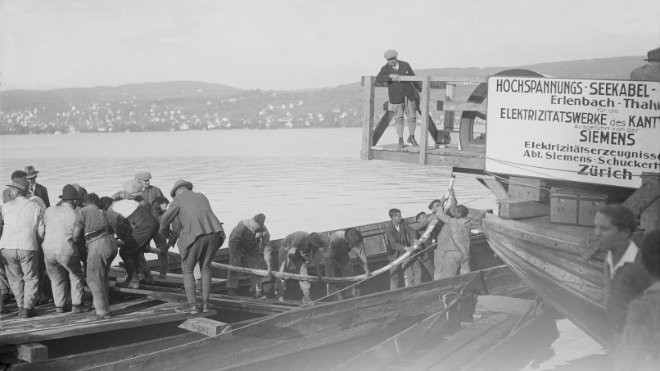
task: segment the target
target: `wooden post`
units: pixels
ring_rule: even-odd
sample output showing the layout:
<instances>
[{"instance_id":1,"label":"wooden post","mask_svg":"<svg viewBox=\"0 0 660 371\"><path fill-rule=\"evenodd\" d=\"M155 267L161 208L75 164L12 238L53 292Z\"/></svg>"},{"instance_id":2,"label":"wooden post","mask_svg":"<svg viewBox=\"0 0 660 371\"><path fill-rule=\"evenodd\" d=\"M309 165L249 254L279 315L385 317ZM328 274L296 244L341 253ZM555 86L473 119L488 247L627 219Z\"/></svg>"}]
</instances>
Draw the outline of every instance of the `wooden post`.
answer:
<instances>
[{"instance_id":1,"label":"wooden post","mask_svg":"<svg viewBox=\"0 0 660 371\"><path fill-rule=\"evenodd\" d=\"M419 164L427 164L427 151L428 135L429 117L430 95L430 90L431 76L427 74L422 82L422 87L420 107L421 118L420 139L419 148L420 152L419 156Z\"/></svg>"},{"instance_id":2,"label":"wooden post","mask_svg":"<svg viewBox=\"0 0 660 371\"><path fill-rule=\"evenodd\" d=\"M453 110L444 110L444 129L449 136L451 131L454 131L455 127L455 115ZM445 93L445 102L453 102L455 97L455 85L447 83ZM458 149L460 150L460 139Z\"/></svg>"},{"instance_id":3,"label":"wooden post","mask_svg":"<svg viewBox=\"0 0 660 371\"><path fill-rule=\"evenodd\" d=\"M640 216L640 227L647 231L660 228L660 194L657 193L649 198L654 198L642 212ZM654 173L644 172L642 175L642 185L657 191L660 187L660 173Z\"/></svg>"},{"instance_id":4,"label":"wooden post","mask_svg":"<svg viewBox=\"0 0 660 371\"><path fill-rule=\"evenodd\" d=\"M374 115L375 82L375 77L371 76L362 77L364 81L363 100L364 107L363 110L363 127L362 142L361 159L365 160L369 160L373 159L372 146L373 137Z\"/></svg>"}]
</instances>

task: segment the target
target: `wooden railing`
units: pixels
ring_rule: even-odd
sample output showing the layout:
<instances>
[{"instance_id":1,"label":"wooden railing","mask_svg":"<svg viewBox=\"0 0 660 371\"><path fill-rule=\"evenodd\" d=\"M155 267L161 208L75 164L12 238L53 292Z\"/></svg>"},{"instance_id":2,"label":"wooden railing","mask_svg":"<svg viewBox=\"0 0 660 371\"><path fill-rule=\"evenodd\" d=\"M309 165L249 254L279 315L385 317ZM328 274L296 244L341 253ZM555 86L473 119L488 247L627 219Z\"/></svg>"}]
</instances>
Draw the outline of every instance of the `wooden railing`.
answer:
<instances>
[{"instance_id":1,"label":"wooden railing","mask_svg":"<svg viewBox=\"0 0 660 371\"><path fill-rule=\"evenodd\" d=\"M427 164L427 158L428 136L423 133L430 133L436 147L442 145L449 132L459 132L459 142L456 150L470 150L484 153L483 144L477 145L472 142L474 118L479 117L485 120L486 104L483 103L486 97L487 89L487 78L479 77L434 77L428 75L424 76L401 76L401 81L422 82L422 88L418 110L421 120L421 129L419 159L419 164ZM378 142L382 134L392 118L392 113L386 110L377 126L374 128L375 100L375 94L376 88L388 86L385 83L377 83L374 76L364 76L362 80L364 99L364 119L361 158L367 160L373 159L373 148ZM431 89L445 89L444 99L436 101L436 111L444 111L444 124L442 129L438 130L430 115L431 99ZM475 85L475 89L466 102L455 102L455 90L457 85ZM455 111L462 111L461 123L457 129L455 125Z\"/></svg>"}]
</instances>

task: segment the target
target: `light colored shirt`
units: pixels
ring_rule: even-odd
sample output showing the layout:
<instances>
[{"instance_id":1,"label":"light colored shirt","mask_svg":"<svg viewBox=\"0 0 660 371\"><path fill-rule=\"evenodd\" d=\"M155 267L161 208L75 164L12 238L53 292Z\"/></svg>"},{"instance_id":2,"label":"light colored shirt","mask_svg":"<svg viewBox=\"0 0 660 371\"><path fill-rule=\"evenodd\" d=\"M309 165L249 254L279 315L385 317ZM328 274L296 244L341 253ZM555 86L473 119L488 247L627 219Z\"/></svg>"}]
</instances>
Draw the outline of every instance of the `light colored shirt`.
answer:
<instances>
[{"instance_id":1,"label":"light colored shirt","mask_svg":"<svg viewBox=\"0 0 660 371\"><path fill-rule=\"evenodd\" d=\"M72 205L68 203L63 203L62 205L56 206L52 206L45 211L43 224L45 231L42 246L44 253L57 254L70 256L74 256L78 255L78 250L73 244L73 229L76 218L76 213Z\"/></svg>"},{"instance_id":2,"label":"light colored shirt","mask_svg":"<svg viewBox=\"0 0 660 371\"><path fill-rule=\"evenodd\" d=\"M3 231L0 240L0 249L12 249L34 251L38 250L37 234L39 233L39 224L43 222L43 211L39 205L25 197L19 196L3 205L0 215L0 225L3 225Z\"/></svg>"},{"instance_id":3,"label":"light colored shirt","mask_svg":"<svg viewBox=\"0 0 660 371\"><path fill-rule=\"evenodd\" d=\"M638 253L639 249L633 241L630 241L630 243L619 261L614 265L613 260L612 252L608 250L606 257L606 264L608 264L609 269L610 279L613 279L616 271L626 263L634 263Z\"/></svg>"}]
</instances>

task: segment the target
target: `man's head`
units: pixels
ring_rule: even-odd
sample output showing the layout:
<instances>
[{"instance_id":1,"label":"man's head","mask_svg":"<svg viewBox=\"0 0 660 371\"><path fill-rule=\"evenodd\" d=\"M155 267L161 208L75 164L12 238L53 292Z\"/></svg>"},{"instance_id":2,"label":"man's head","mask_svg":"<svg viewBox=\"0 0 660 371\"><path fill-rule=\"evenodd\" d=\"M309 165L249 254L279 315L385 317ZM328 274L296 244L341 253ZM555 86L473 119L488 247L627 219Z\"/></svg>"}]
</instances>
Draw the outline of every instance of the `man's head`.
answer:
<instances>
[{"instance_id":1,"label":"man's head","mask_svg":"<svg viewBox=\"0 0 660 371\"><path fill-rule=\"evenodd\" d=\"M647 59L644 59L649 62L653 62L657 63L660 62L660 47L655 49L654 49L647 52Z\"/></svg>"},{"instance_id":2,"label":"man's head","mask_svg":"<svg viewBox=\"0 0 660 371\"><path fill-rule=\"evenodd\" d=\"M389 210L389 216L391 219L393 223L397 225L401 223L402 218L401 217L401 212L399 209L393 208Z\"/></svg>"},{"instance_id":3,"label":"man's head","mask_svg":"<svg viewBox=\"0 0 660 371\"><path fill-rule=\"evenodd\" d=\"M101 197L99 201L99 206L102 210L106 210L107 211L112 205L114 201L113 200L111 197L103 196L105 197Z\"/></svg>"},{"instance_id":4,"label":"man's head","mask_svg":"<svg viewBox=\"0 0 660 371\"><path fill-rule=\"evenodd\" d=\"M348 243L351 247L357 247L361 245L363 241L363 237L357 228L352 227L345 230L344 238Z\"/></svg>"},{"instance_id":5,"label":"man's head","mask_svg":"<svg viewBox=\"0 0 660 371\"><path fill-rule=\"evenodd\" d=\"M423 223L427 221L428 219L428 217L426 213L422 211L416 215L416 222L419 223Z\"/></svg>"},{"instance_id":6,"label":"man's head","mask_svg":"<svg viewBox=\"0 0 660 371\"><path fill-rule=\"evenodd\" d=\"M62 201L64 203L69 203L73 205L74 205L82 198L79 194L77 190L70 184L66 184L63 188L62 193L59 197Z\"/></svg>"},{"instance_id":7,"label":"man's head","mask_svg":"<svg viewBox=\"0 0 660 371\"><path fill-rule=\"evenodd\" d=\"M437 214L442 211L442 208L443 200L439 199L436 199L432 201L431 202L428 206L429 210L430 210L435 214Z\"/></svg>"},{"instance_id":8,"label":"man's head","mask_svg":"<svg viewBox=\"0 0 660 371\"><path fill-rule=\"evenodd\" d=\"M642 262L647 270L656 280L660 280L660 228L647 233L642 243L641 250Z\"/></svg>"},{"instance_id":9,"label":"man's head","mask_svg":"<svg viewBox=\"0 0 660 371\"><path fill-rule=\"evenodd\" d=\"M139 183L143 189L149 188L150 184L151 174L148 172L139 172L135 174L135 178Z\"/></svg>"},{"instance_id":10,"label":"man's head","mask_svg":"<svg viewBox=\"0 0 660 371\"><path fill-rule=\"evenodd\" d=\"M12 184L7 185L9 190L6 195L9 200L16 198L18 196L26 196L29 191L29 184L27 180L23 178L17 178L12 180Z\"/></svg>"},{"instance_id":11,"label":"man's head","mask_svg":"<svg viewBox=\"0 0 660 371\"><path fill-rule=\"evenodd\" d=\"M193 189L193 184L190 182L183 179L176 180L170 192L170 195L173 199L178 194L185 191L185 190L189 190L192 191Z\"/></svg>"},{"instance_id":12,"label":"man's head","mask_svg":"<svg viewBox=\"0 0 660 371\"><path fill-rule=\"evenodd\" d=\"M266 216L262 213L258 213L260 214L256 214L253 218L254 221L256 222L261 226L263 226L265 223Z\"/></svg>"},{"instance_id":13,"label":"man's head","mask_svg":"<svg viewBox=\"0 0 660 371\"><path fill-rule=\"evenodd\" d=\"M394 50L387 50L384 54L384 58L386 59L388 64L393 67L398 63L397 56L398 58L398 52L397 52Z\"/></svg>"},{"instance_id":14,"label":"man's head","mask_svg":"<svg viewBox=\"0 0 660 371\"><path fill-rule=\"evenodd\" d=\"M127 199L135 199L136 196L141 195L142 189L142 188L138 180L134 179L129 179L125 181L124 181L122 185L124 191Z\"/></svg>"},{"instance_id":15,"label":"man's head","mask_svg":"<svg viewBox=\"0 0 660 371\"><path fill-rule=\"evenodd\" d=\"M463 218L467 217L468 213L468 208L463 205L457 205L455 208L454 212L450 213L453 218Z\"/></svg>"},{"instance_id":16,"label":"man's head","mask_svg":"<svg viewBox=\"0 0 660 371\"><path fill-rule=\"evenodd\" d=\"M620 204L612 204L601 207L597 212L594 219L594 235L599 241L599 247L603 250L612 250L620 248L625 248L629 244L631 236L637 227L637 219L635 215L631 210Z\"/></svg>"},{"instance_id":17,"label":"man's head","mask_svg":"<svg viewBox=\"0 0 660 371\"><path fill-rule=\"evenodd\" d=\"M17 170L12 173L11 178L12 182L15 179L22 178L26 178L27 173L21 170Z\"/></svg>"},{"instance_id":18,"label":"man's head","mask_svg":"<svg viewBox=\"0 0 660 371\"><path fill-rule=\"evenodd\" d=\"M30 182L30 186L36 183L36 179L39 172L31 165L25 167L24 171L26 174L25 178Z\"/></svg>"},{"instance_id":19,"label":"man's head","mask_svg":"<svg viewBox=\"0 0 660 371\"><path fill-rule=\"evenodd\" d=\"M93 205L97 206L97 208L100 204L100 200L98 195L94 193L89 193L83 197L83 202L84 206Z\"/></svg>"}]
</instances>

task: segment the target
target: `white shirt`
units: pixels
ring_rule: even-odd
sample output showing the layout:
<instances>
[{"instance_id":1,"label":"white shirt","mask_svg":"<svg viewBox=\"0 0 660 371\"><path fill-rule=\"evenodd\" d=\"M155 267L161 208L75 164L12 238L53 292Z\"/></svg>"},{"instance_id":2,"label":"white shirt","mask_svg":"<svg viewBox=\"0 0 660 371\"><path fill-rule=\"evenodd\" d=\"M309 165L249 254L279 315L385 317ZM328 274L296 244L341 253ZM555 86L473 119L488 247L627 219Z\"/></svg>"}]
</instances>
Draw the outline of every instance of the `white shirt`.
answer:
<instances>
[{"instance_id":1,"label":"white shirt","mask_svg":"<svg viewBox=\"0 0 660 371\"><path fill-rule=\"evenodd\" d=\"M619 261L614 265L613 260L612 252L608 250L605 261L608 265L610 274L610 279L613 279L617 269L621 267L626 263L633 263L637 256L639 250L635 243L631 240L626 250Z\"/></svg>"},{"instance_id":2,"label":"white shirt","mask_svg":"<svg viewBox=\"0 0 660 371\"><path fill-rule=\"evenodd\" d=\"M31 201L27 198L19 195L18 197L4 204L1 213L1 218L4 225L2 236L0 238L0 249L32 250L37 251L38 247L37 236L40 225L43 221L43 209L36 203Z\"/></svg>"}]
</instances>

